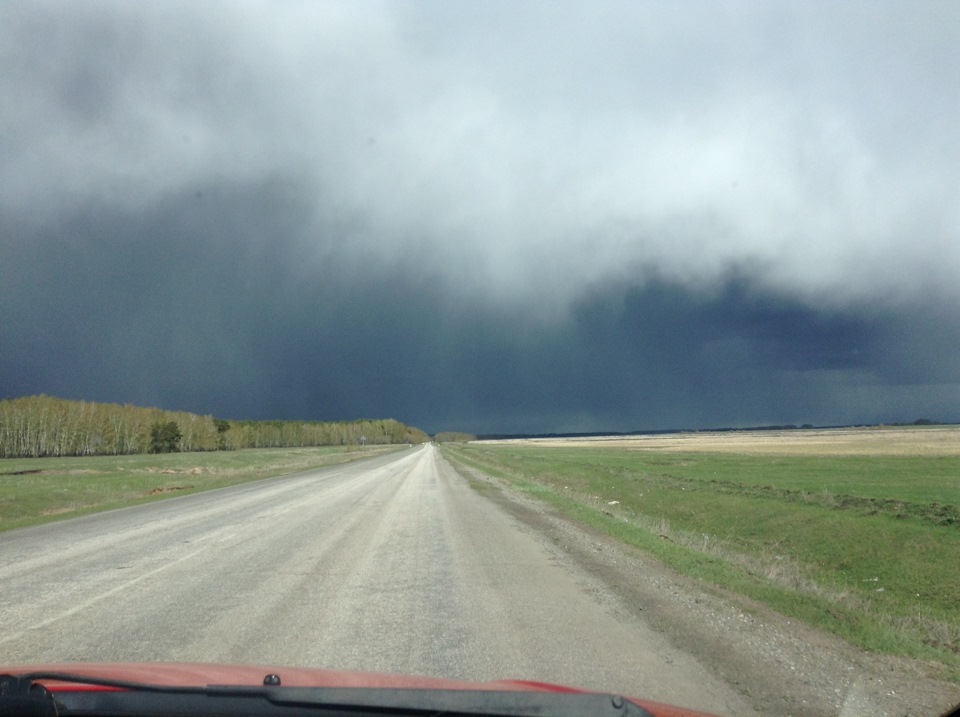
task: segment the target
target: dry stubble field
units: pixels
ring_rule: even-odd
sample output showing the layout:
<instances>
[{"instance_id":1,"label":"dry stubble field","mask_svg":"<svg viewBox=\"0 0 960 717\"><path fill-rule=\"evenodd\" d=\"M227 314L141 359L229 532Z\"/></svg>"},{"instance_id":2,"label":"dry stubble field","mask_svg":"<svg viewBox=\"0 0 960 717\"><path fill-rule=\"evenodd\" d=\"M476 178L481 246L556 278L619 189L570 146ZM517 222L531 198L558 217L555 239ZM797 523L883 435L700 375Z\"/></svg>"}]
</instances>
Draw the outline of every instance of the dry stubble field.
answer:
<instances>
[{"instance_id":1,"label":"dry stubble field","mask_svg":"<svg viewBox=\"0 0 960 717\"><path fill-rule=\"evenodd\" d=\"M475 442L479 444L486 443L567 447L609 447L640 450L718 452L776 455L816 456L960 456L960 426L915 427L882 426L858 428L733 431L713 432L709 431L648 435L610 436L579 438L538 438Z\"/></svg>"}]
</instances>

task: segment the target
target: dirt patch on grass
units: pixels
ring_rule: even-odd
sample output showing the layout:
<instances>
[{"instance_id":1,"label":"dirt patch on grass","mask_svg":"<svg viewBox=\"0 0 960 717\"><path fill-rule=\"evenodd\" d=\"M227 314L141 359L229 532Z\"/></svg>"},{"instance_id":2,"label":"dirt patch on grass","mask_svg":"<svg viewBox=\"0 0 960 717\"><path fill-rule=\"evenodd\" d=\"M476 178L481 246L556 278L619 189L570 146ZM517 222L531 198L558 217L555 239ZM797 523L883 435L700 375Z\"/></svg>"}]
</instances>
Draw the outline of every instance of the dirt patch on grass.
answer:
<instances>
[{"instance_id":1,"label":"dirt patch on grass","mask_svg":"<svg viewBox=\"0 0 960 717\"><path fill-rule=\"evenodd\" d=\"M177 485L175 486L167 486L157 487L143 493L143 495L153 495L191 489L195 486L187 485Z\"/></svg>"},{"instance_id":2,"label":"dirt patch on grass","mask_svg":"<svg viewBox=\"0 0 960 717\"><path fill-rule=\"evenodd\" d=\"M607 436L580 438L542 438L501 440L493 443L506 444L569 447L610 447L626 449L688 452L729 452L749 454L842 456L846 455L933 456L960 456L960 425L929 427L888 427L743 431L696 432L637 436Z\"/></svg>"},{"instance_id":3,"label":"dirt patch on grass","mask_svg":"<svg viewBox=\"0 0 960 717\"><path fill-rule=\"evenodd\" d=\"M59 476L87 475L104 473L103 471L88 469L59 470L55 469L25 469L23 470L4 472L0 473L0 476L16 476L31 475L50 476L48 475Z\"/></svg>"},{"instance_id":4,"label":"dirt patch on grass","mask_svg":"<svg viewBox=\"0 0 960 717\"><path fill-rule=\"evenodd\" d=\"M726 480L698 480L664 473L661 478L690 491L706 490L718 493L777 499L782 501L817 505L838 510L854 510L870 516L884 515L901 519L913 518L936 525L960 525L960 505L943 504L938 502L925 503L895 499L836 494L826 491L815 492L785 488L769 485L744 484Z\"/></svg>"}]
</instances>

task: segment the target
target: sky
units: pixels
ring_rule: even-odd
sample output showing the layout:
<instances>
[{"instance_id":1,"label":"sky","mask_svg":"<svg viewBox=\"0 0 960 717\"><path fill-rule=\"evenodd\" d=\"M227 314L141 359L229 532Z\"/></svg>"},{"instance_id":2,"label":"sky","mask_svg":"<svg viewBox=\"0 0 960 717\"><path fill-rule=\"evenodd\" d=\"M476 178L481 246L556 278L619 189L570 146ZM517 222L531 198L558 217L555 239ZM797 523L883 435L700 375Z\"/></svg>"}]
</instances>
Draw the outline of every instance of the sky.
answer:
<instances>
[{"instance_id":1,"label":"sky","mask_svg":"<svg viewBox=\"0 0 960 717\"><path fill-rule=\"evenodd\" d=\"M395 418L430 432L520 433L623 431L800 424L960 421L960 2L579 1L128 2L34 0L0 3L0 398L39 394L185 410L235 419Z\"/></svg>"}]
</instances>

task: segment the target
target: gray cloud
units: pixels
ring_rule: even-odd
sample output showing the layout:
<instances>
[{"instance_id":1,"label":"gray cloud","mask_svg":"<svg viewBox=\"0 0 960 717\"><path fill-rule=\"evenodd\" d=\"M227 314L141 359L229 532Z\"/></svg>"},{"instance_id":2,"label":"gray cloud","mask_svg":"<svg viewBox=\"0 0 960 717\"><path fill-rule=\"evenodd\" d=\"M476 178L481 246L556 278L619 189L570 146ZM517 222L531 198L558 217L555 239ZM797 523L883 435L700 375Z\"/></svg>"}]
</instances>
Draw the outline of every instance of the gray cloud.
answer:
<instances>
[{"instance_id":1,"label":"gray cloud","mask_svg":"<svg viewBox=\"0 0 960 717\"><path fill-rule=\"evenodd\" d=\"M478 430L578 430L702 424L911 419L915 411L956 416L960 370L954 357L960 311L960 139L957 134L960 11L954 3L701 3L476 3L203 3L34 3L0 7L0 229L0 297L3 303L0 385L5 396L34 392L154 403L240 417L394 415L432 429L459 422Z\"/></svg>"}]
</instances>

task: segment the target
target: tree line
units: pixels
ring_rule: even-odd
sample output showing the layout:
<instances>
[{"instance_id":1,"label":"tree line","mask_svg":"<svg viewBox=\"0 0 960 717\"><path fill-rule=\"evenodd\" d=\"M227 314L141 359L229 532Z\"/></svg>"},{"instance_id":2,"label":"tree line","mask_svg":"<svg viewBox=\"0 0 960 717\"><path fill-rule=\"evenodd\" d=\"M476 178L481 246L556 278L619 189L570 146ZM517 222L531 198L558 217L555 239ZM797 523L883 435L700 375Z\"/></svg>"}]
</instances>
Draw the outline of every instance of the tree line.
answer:
<instances>
[{"instance_id":1,"label":"tree line","mask_svg":"<svg viewBox=\"0 0 960 717\"><path fill-rule=\"evenodd\" d=\"M0 400L0 457L31 457L128 454L154 452L232 450L250 448L338 445L420 443L428 441L429 437L421 430L392 419L365 419L350 421L229 421L211 416L135 406L70 400L41 395Z\"/></svg>"}]
</instances>

